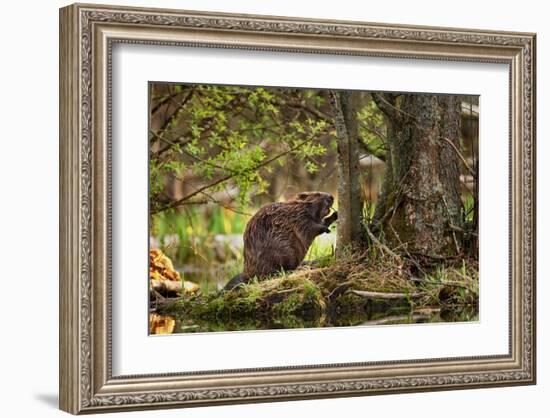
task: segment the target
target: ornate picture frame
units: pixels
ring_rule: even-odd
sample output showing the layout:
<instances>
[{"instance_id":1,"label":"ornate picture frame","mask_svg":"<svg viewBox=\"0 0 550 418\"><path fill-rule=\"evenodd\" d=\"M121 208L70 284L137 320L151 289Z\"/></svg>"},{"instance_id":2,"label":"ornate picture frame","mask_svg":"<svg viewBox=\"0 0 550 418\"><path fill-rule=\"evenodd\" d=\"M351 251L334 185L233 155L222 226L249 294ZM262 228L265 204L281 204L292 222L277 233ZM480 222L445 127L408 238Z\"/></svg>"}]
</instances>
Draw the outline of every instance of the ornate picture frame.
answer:
<instances>
[{"instance_id":1,"label":"ornate picture frame","mask_svg":"<svg viewBox=\"0 0 550 418\"><path fill-rule=\"evenodd\" d=\"M258 402L534 384L536 375L535 263L535 34L313 20L306 19L77 4L60 9L60 409L74 414L254 402ZM195 372L179 372L133 376L114 376L112 370L112 315L111 178L111 137L112 47L117 43L190 47L229 48L250 51L306 52L313 54L354 55L408 59L422 59L507 64L510 78L510 255L510 279L509 351L505 355L351 363Z\"/></svg>"}]
</instances>

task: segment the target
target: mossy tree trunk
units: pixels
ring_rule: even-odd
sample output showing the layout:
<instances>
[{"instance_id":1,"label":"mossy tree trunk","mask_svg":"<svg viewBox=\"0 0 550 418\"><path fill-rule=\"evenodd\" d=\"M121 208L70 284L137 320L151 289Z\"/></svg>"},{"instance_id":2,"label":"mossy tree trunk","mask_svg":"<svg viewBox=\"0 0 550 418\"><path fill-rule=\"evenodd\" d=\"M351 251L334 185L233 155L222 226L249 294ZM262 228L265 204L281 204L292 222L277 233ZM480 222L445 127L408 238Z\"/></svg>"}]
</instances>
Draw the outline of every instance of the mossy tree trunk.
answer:
<instances>
[{"instance_id":1,"label":"mossy tree trunk","mask_svg":"<svg viewBox=\"0 0 550 418\"><path fill-rule=\"evenodd\" d=\"M386 170L382 193L375 215L374 228L379 232L383 232L385 239L395 247L400 246L410 252L434 256L448 256L461 252L462 206L460 193L459 150L461 102L459 96L443 95L415 94L396 95L383 93L374 93L373 98L381 111L385 114L388 124L387 139Z\"/></svg>"},{"instance_id":2,"label":"mossy tree trunk","mask_svg":"<svg viewBox=\"0 0 550 418\"><path fill-rule=\"evenodd\" d=\"M341 254L344 249L359 243L361 239L362 201L360 182L359 153L357 113L359 107L360 97L358 92L346 91L333 92L335 103L335 111L334 120L337 134L338 172L339 179L338 188L338 220L336 254Z\"/></svg>"}]
</instances>

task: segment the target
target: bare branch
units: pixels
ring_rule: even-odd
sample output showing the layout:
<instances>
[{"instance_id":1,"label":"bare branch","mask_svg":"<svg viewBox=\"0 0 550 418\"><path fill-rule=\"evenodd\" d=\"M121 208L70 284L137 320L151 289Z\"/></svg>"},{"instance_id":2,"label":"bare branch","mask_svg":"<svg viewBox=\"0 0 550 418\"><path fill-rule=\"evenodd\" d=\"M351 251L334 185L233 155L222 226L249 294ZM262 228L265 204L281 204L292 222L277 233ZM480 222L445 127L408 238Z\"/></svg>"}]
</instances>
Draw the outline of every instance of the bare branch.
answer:
<instances>
[{"instance_id":1,"label":"bare branch","mask_svg":"<svg viewBox=\"0 0 550 418\"><path fill-rule=\"evenodd\" d=\"M358 142L360 146L368 155L373 156L385 162L386 160L386 149L383 147L373 147L365 140L359 135L359 140Z\"/></svg>"},{"instance_id":2,"label":"bare branch","mask_svg":"<svg viewBox=\"0 0 550 418\"><path fill-rule=\"evenodd\" d=\"M309 113L317 118L325 121L331 124L335 123L333 117L332 117L317 109L308 105L303 101L299 102L295 102L281 99L277 99L272 101L272 103L281 106L285 106L296 109L301 109Z\"/></svg>"},{"instance_id":3,"label":"bare branch","mask_svg":"<svg viewBox=\"0 0 550 418\"><path fill-rule=\"evenodd\" d=\"M445 137L439 137L448 143L452 148L463 163L470 174L475 178L476 178L476 174L474 170L470 167L468 163L462 154L453 142L449 139Z\"/></svg>"},{"instance_id":4,"label":"bare branch","mask_svg":"<svg viewBox=\"0 0 550 418\"><path fill-rule=\"evenodd\" d=\"M170 125L175 119L178 115L181 110L182 110L192 97L194 93L194 90L191 90L177 105L173 112L170 115L165 121L158 133L161 136L165 133Z\"/></svg>"},{"instance_id":5,"label":"bare branch","mask_svg":"<svg viewBox=\"0 0 550 418\"><path fill-rule=\"evenodd\" d=\"M392 95L385 93L372 93L371 95L379 110L383 112L387 116L392 119L397 121L401 121L402 116L399 110L395 105L395 99Z\"/></svg>"},{"instance_id":6,"label":"bare branch","mask_svg":"<svg viewBox=\"0 0 550 418\"><path fill-rule=\"evenodd\" d=\"M417 120L417 116L413 114L406 112L398 107L396 105L396 100L399 95L395 94L387 93L372 93L372 97L376 104L379 109L380 110L393 120L399 122L403 122L405 116L415 121Z\"/></svg>"},{"instance_id":7,"label":"bare branch","mask_svg":"<svg viewBox=\"0 0 550 418\"><path fill-rule=\"evenodd\" d=\"M162 106L171 101L177 96L182 94L182 92L175 92L177 93L172 93L159 99L157 103L151 108L150 115L153 116L162 108ZM153 98L151 100L153 101L157 98Z\"/></svg>"}]
</instances>

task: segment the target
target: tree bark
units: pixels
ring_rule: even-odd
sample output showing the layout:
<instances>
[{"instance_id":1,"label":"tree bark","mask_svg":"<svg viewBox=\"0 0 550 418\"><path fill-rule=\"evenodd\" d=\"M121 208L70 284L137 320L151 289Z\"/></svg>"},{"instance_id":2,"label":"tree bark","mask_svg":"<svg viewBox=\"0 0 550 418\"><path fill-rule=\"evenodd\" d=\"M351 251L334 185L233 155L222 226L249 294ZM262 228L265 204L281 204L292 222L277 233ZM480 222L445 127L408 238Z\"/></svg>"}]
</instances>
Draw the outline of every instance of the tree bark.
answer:
<instances>
[{"instance_id":1,"label":"tree bark","mask_svg":"<svg viewBox=\"0 0 550 418\"><path fill-rule=\"evenodd\" d=\"M458 232L462 227L462 203L460 193L459 150L461 102L459 96L443 95L413 94L396 96L387 94L375 93L373 97L381 111L386 115L388 122L388 154L385 159L387 164L382 193L375 215L375 227L378 232L383 232L386 240L395 247L399 246L407 251L428 255L447 256L459 253L462 247L462 238Z\"/></svg>"},{"instance_id":2,"label":"tree bark","mask_svg":"<svg viewBox=\"0 0 550 418\"><path fill-rule=\"evenodd\" d=\"M338 190L338 220L336 254L341 254L345 248L361 242L362 200L360 185L359 152L357 114L359 97L358 93L349 91L334 92L335 106L335 115L334 119L337 133L338 173L339 177Z\"/></svg>"}]
</instances>

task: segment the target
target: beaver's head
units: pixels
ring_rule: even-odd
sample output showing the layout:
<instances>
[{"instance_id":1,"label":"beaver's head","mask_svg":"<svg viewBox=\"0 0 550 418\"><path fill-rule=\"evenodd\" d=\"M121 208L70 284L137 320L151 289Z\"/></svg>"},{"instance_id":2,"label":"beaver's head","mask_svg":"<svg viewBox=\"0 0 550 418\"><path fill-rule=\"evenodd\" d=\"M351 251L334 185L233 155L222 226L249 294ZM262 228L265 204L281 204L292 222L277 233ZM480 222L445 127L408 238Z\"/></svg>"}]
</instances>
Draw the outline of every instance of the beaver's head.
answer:
<instances>
[{"instance_id":1,"label":"beaver's head","mask_svg":"<svg viewBox=\"0 0 550 418\"><path fill-rule=\"evenodd\" d=\"M328 193L315 191L313 192L302 192L295 196L294 200L299 202L303 202L308 204L308 209L310 213L313 218L320 221L328 215L334 202L334 197Z\"/></svg>"}]
</instances>

